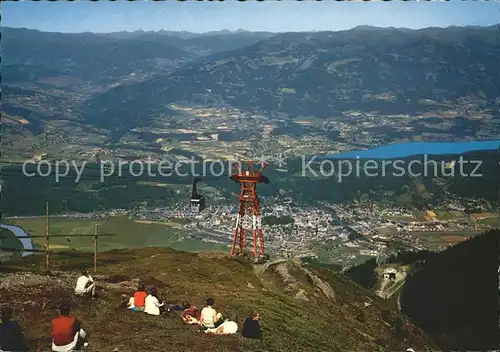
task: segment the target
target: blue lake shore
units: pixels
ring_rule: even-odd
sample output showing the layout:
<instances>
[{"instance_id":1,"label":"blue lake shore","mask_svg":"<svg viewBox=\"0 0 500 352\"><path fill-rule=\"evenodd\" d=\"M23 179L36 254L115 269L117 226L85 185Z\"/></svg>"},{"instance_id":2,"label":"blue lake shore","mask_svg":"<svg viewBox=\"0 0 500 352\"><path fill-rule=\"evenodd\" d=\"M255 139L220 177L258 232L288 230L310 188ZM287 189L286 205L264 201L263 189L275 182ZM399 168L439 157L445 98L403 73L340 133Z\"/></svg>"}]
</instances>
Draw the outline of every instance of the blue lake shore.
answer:
<instances>
[{"instance_id":1,"label":"blue lake shore","mask_svg":"<svg viewBox=\"0 0 500 352\"><path fill-rule=\"evenodd\" d=\"M331 159L352 159L356 158L363 159L388 159L403 158L411 156L424 155L458 155L475 151L487 151L500 150L500 140L490 140L486 141L458 142L418 142L396 143L379 147L373 149L356 151L342 152L336 154L324 155L320 158Z\"/></svg>"},{"instance_id":2,"label":"blue lake shore","mask_svg":"<svg viewBox=\"0 0 500 352\"><path fill-rule=\"evenodd\" d=\"M34 250L34 247L33 242L27 233L21 228L17 226L2 224L0 224L0 228L2 228L8 230L14 234L18 238L26 252L22 252L22 257L27 256L33 254L32 250Z\"/></svg>"}]
</instances>

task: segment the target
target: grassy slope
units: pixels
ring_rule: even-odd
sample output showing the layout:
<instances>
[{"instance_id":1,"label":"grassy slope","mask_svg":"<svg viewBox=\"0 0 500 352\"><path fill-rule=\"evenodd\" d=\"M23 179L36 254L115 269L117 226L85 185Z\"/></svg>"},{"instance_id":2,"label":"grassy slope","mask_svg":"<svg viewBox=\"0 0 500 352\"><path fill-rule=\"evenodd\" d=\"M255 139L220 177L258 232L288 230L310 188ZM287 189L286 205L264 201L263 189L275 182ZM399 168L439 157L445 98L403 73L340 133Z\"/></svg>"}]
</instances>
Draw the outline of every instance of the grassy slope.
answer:
<instances>
[{"instance_id":1,"label":"grassy slope","mask_svg":"<svg viewBox=\"0 0 500 352\"><path fill-rule=\"evenodd\" d=\"M125 216L110 217L108 221L93 219L75 219L59 217L51 217L50 222L50 234L60 236L65 235L94 234L94 224L99 224L99 233L113 233L117 236L103 237L99 238L99 250L106 250L152 246L167 247L188 251L207 250L219 250L228 251L225 246L193 239L180 239L187 234L181 229L172 228L176 224L139 223ZM62 249L74 249L82 251L93 250L93 237L71 237L69 243L65 237L53 237L50 241L51 245L55 245ZM9 219L9 223L22 227L29 235L45 235L46 220L43 216L34 218L27 218ZM45 238L33 238L35 245L41 247L45 244Z\"/></svg>"},{"instance_id":2,"label":"grassy slope","mask_svg":"<svg viewBox=\"0 0 500 352\"><path fill-rule=\"evenodd\" d=\"M432 344L421 332L398 314L387 308L384 303L343 277L324 269L309 269L331 285L336 298L328 298L308 279L302 266L293 262L275 265L260 273L247 262L207 252L195 254L165 249L149 248L137 250L120 250L103 253L100 257L98 272L102 290L100 299L94 303L79 300L75 302L75 315L81 318L91 336L91 351L112 351L116 346L121 351L151 350L156 351L192 351L203 349L222 351L376 351L403 350L410 346L423 350ZM36 278L41 284L32 285L25 274L13 273L20 269L38 272L43 266L43 258L38 256L10 263L0 283L0 296L4 302L13 302L18 317L27 332L30 343L41 351L50 345L50 320L54 315L56 305L62 300L72 296L71 292L77 273L71 272L91 264L90 254L74 253L70 258L60 254L54 259L55 269L64 270L52 278L45 276ZM240 336L204 336L192 327L183 325L178 315L154 317L131 313L120 307L121 294L130 294L138 278L145 279L147 283L155 283L165 299L180 302L188 298L200 306L208 295L214 297L218 309L240 324L248 313L255 309L261 312L261 322L265 337L263 342L244 341ZM295 297L301 289L307 295L308 301ZM369 307L364 307L364 302L372 302ZM286 270L288 277L282 275Z\"/></svg>"}]
</instances>

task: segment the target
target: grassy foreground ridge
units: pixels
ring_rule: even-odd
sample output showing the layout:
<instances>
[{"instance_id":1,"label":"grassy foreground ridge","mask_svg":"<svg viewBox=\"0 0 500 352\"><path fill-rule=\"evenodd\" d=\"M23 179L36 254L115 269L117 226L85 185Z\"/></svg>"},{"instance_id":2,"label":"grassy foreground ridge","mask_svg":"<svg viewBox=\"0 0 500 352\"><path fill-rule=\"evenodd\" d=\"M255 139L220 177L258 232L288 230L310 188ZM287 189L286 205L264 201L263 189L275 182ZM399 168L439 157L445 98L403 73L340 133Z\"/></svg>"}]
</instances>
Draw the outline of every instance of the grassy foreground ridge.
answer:
<instances>
[{"instance_id":1,"label":"grassy foreground ridge","mask_svg":"<svg viewBox=\"0 0 500 352\"><path fill-rule=\"evenodd\" d=\"M81 319L90 336L89 351L137 351L146 349L156 351L195 351L201 348L220 351L403 351L410 346L419 350L436 349L426 335L400 314L389 309L382 301L344 277L324 269L313 269L291 260L271 262L262 266L254 266L242 259L230 259L222 254L209 252L189 253L161 248L114 250L100 254L98 272L94 277L100 282L100 298L94 302L73 297L72 291L78 272L83 268L89 268L90 260L89 253L57 254L52 257L54 267L51 274L43 273L44 257L40 256L16 260L1 268L0 294L3 303L9 302L14 306L16 317L23 326L31 349L46 352L50 347L50 319L55 316L56 307L62 301L70 299L74 308L73 313ZM209 336L197 332L196 327L184 325L178 315L155 317L132 313L120 306L123 296L133 293L139 279L157 286L160 294L166 301L181 302L186 299L201 305L209 295L215 299L217 309L240 324L253 309L260 311L264 342L244 341L239 334L228 336Z\"/></svg>"}]
</instances>

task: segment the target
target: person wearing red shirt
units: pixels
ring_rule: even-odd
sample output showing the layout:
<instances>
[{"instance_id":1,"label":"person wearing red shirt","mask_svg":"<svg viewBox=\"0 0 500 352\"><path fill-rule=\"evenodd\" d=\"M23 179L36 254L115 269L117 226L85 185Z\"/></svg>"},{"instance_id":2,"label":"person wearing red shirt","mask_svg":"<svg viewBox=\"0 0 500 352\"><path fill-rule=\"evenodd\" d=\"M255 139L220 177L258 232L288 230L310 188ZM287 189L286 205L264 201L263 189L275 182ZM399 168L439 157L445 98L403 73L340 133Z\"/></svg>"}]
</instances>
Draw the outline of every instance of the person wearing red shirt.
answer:
<instances>
[{"instance_id":1,"label":"person wearing red shirt","mask_svg":"<svg viewBox=\"0 0 500 352\"><path fill-rule=\"evenodd\" d=\"M59 308L60 315L52 320L52 352L67 352L76 350L80 350L89 345L86 341L86 333L81 327L81 323L75 318L69 316L70 310L70 306L67 304L62 304Z\"/></svg>"},{"instance_id":2,"label":"person wearing red shirt","mask_svg":"<svg viewBox=\"0 0 500 352\"><path fill-rule=\"evenodd\" d=\"M183 305L186 309L181 313L181 317L185 323L190 324L197 324L200 317L199 318L200 313L197 307L194 305L184 301Z\"/></svg>"},{"instance_id":3,"label":"person wearing red shirt","mask_svg":"<svg viewBox=\"0 0 500 352\"><path fill-rule=\"evenodd\" d=\"M145 300L148 294L147 293L143 284L139 284L138 290L134 293L133 297L130 298L128 305L128 309L139 312L144 312L145 304Z\"/></svg>"}]
</instances>

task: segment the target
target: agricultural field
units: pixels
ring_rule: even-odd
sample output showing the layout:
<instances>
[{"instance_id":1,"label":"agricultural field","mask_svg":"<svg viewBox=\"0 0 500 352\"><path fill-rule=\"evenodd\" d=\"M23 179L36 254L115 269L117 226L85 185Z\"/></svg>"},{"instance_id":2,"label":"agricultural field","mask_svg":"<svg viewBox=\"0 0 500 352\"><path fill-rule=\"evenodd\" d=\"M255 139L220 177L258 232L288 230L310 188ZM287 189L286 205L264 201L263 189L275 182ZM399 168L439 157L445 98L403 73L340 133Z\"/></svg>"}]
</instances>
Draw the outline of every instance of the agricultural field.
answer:
<instances>
[{"instance_id":1,"label":"agricultural field","mask_svg":"<svg viewBox=\"0 0 500 352\"><path fill-rule=\"evenodd\" d=\"M457 219L466 218L469 216L468 215L461 211L452 211L438 210L434 212L437 216L437 219L442 220L450 220Z\"/></svg>"},{"instance_id":2,"label":"agricultural field","mask_svg":"<svg viewBox=\"0 0 500 352\"><path fill-rule=\"evenodd\" d=\"M453 232L418 232L416 231L411 234L421 240L424 245L426 245L429 250L437 250L442 247L449 245L453 245L468 239L481 233L480 231L475 232L473 231L469 231L461 232L457 231Z\"/></svg>"},{"instance_id":3,"label":"agricultural field","mask_svg":"<svg viewBox=\"0 0 500 352\"><path fill-rule=\"evenodd\" d=\"M478 219L478 222L483 225L499 228L500 228L500 216L495 216L497 217L491 217L480 219Z\"/></svg>"},{"instance_id":4,"label":"agricultural field","mask_svg":"<svg viewBox=\"0 0 500 352\"><path fill-rule=\"evenodd\" d=\"M390 221L414 221L415 219L415 217L414 216L396 215L384 215L383 214L382 219Z\"/></svg>"},{"instance_id":5,"label":"agricultural field","mask_svg":"<svg viewBox=\"0 0 500 352\"><path fill-rule=\"evenodd\" d=\"M485 212L481 213L475 213L471 214L471 217L481 223L489 224L492 226L496 226L499 224L500 212Z\"/></svg>"},{"instance_id":6,"label":"agricultural field","mask_svg":"<svg viewBox=\"0 0 500 352\"><path fill-rule=\"evenodd\" d=\"M324 264L329 264L334 263L340 258L351 258L350 263L352 265L358 265L373 257L365 255L360 255L360 248L354 248L342 246L342 240L335 239L337 240L329 240L324 243L317 241L312 241L308 246L318 257L318 261Z\"/></svg>"},{"instance_id":7,"label":"agricultural field","mask_svg":"<svg viewBox=\"0 0 500 352\"><path fill-rule=\"evenodd\" d=\"M129 249L147 247L166 247L185 251L218 250L226 251L228 249L223 245L215 244L187 237L187 233L176 223L172 222L166 223L137 221L126 216L116 216L107 220L83 219L73 219L62 217L51 217L50 222L50 235L55 236L50 239L50 248L54 250L64 250L93 251L93 236L78 237L77 235L94 235L94 226L98 225L98 234L115 234L112 236L104 236L99 238L99 251L105 251L115 249ZM42 237L33 237L34 247L45 248L45 233L46 221L45 217L35 217L27 218L9 219L9 224L18 226L24 229L29 235Z\"/></svg>"}]
</instances>

